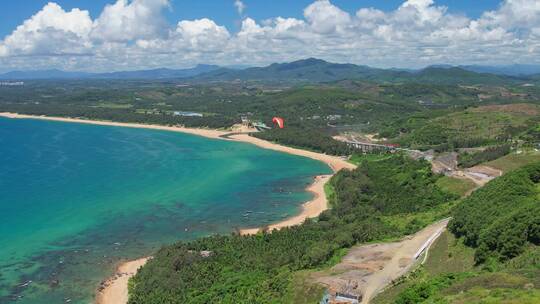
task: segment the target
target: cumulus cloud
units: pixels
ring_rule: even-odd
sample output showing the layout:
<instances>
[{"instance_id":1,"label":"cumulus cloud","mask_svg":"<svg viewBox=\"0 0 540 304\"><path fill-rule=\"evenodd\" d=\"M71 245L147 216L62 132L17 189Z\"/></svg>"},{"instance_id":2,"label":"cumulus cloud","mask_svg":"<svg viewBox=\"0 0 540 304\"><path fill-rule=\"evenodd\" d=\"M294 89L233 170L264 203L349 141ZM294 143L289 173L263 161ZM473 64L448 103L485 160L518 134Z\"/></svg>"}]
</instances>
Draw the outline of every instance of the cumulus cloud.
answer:
<instances>
[{"instance_id":1,"label":"cumulus cloud","mask_svg":"<svg viewBox=\"0 0 540 304\"><path fill-rule=\"evenodd\" d=\"M467 64L472 63L488 64L525 63L540 63L540 2L536 0L503 0L497 9L485 12L473 20L462 14L451 14L446 6L439 5L433 0L407 0L391 12L368 7L360 7L354 12L347 12L327 0L316 0L304 9L302 18L275 17L259 22L249 17L243 18L239 32L233 33L209 18L182 20L169 25L162 14L171 5L168 0L119 0L104 8L99 16L93 21L86 10L74 9L68 12L55 3L48 4L0 41L0 66L21 68L38 65L77 69L108 69L141 68L163 66L191 66L198 62L224 64L265 64L277 61L289 61L312 56L334 61L383 66L417 67L437 63ZM239 13L243 14L246 6L238 0L234 4Z\"/></svg>"},{"instance_id":2,"label":"cumulus cloud","mask_svg":"<svg viewBox=\"0 0 540 304\"><path fill-rule=\"evenodd\" d=\"M45 55L56 55L70 53L84 53L90 44L88 39L88 35L92 29L92 21L89 15L88 11L74 9L69 12L64 11L60 6L54 3L48 3L43 9L31 17L18 27L0 43L0 55L5 56L15 56L40 54Z\"/></svg>"},{"instance_id":3,"label":"cumulus cloud","mask_svg":"<svg viewBox=\"0 0 540 304\"><path fill-rule=\"evenodd\" d=\"M226 28L222 26L218 26L215 22L206 18L190 21L186 20L179 22L175 31L170 40L174 41L178 48L184 48L196 51L221 51L226 45L230 36L230 35Z\"/></svg>"},{"instance_id":4,"label":"cumulus cloud","mask_svg":"<svg viewBox=\"0 0 540 304\"><path fill-rule=\"evenodd\" d=\"M127 0L118 0L115 4L107 5L104 9L99 18L94 21L91 37L96 40L124 42L139 39L150 38L156 36L163 36L166 32L167 24L162 14L162 10L170 5L168 0L134 0L130 2Z\"/></svg>"},{"instance_id":5,"label":"cumulus cloud","mask_svg":"<svg viewBox=\"0 0 540 304\"><path fill-rule=\"evenodd\" d=\"M325 34L332 33L338 30L342 30L350 24L351 19L348 13L335 6L328 0L318 0L307 7L304 11L304 16L311 26L312 30L318 33Z\"/></svg>"}]
</instances>

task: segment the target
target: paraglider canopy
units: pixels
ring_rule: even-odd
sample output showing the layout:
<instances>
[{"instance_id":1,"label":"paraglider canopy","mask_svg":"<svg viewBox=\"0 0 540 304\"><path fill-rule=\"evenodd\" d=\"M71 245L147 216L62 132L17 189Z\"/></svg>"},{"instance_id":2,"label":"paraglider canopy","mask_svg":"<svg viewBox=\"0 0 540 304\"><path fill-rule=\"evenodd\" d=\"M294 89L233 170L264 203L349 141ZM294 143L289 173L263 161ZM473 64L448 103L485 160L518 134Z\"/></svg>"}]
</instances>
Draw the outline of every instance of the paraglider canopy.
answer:
<instances>
[{"instance_id":1,"label":"paraglider canopy","mask_svg":"<svg viewBox=\"0 0 540 304\"><path fill-rule=\"evenodd\" d=\"M284 122L283 118L279 117L273 117L272 121L275 125L276 123L280 129L283 129L284 127Z\"/></svg>"}]
</instances>

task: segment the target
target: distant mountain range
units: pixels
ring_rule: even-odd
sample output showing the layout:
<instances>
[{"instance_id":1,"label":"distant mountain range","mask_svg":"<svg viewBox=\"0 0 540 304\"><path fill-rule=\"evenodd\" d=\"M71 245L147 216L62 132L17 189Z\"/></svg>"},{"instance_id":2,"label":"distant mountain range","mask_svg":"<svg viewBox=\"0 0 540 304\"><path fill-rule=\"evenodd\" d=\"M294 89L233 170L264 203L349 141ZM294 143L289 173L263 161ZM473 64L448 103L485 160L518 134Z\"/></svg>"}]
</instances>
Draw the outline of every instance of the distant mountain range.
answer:
<instances>
[{"instance_id":1,"label":"distant mountain range","mask_svg":"<svg viewBox=\"0 0 540 304\"><path fill-rule=\"evenodd\" d=\"M216 81L214 80L229 81L240 80L245 81L249 80L268 81L273 81L277 80L288 81L293 80L299 82L319 82L332 81L344 79L368 79L379 76L382 74L390 74L395 73L392 71L351 64L343 64L331 63L323 60L312 58L286 63L275 63L265 67L255 67L238 70L234 70L226 68L222 68L193 77L197 80L201 80Z\"/></svg>"},{"instance_id":2,"label":"distant mountain range","mask_svg":"<svg viewBox=\"0 0 540 304\"><path fill-rule=\"evenodd\" d=\"M532 65L516 64L511 65L490 66L482 65L461 65L457 66L447 65L433 65L429 67L442 68L450 68L457 67L469 71L479 73L486 73L500 75L519 77L527 77L536 74L540 74L540 65Z\"/></svg>"},{"instance_id":3,"label":"distant mountain range","mask_svg":"<svg viewBox=\"0 0 540 304\"><path fill-rule=\"evenodd\" d=\"M418 82L440 84L469 84L473 83L484 84L500 84L515 80L505 75L500 75L470 71L462 68L449 66L441 67L434 66L419 70L380 69L360 65L331 63L320 59L310 58L288 63L275 63L265 67L254 67L241 70L234 70L222 68L192 77L191 81L269 81L292 82L330 82L348 79L355 80L362 80L382 82Z\"/></svg>"},{"instance_id":4,"label":"distant mountain range","mask_svg":"<svg viewBox=\"0 0 540 304\"><path fill-rule=\"evenodd\" d=\"M0 74L0 79L26 80L35 79L167 79L192 77L200 74L209 72L220 68L220 66L199 64L195 67L186 69L171 69L163 68L147 70L129 71L125 71L105 73L68 72L54 69L55 70L16 71L9 72L4 74Z\"/></svg>"},{"instance_id":5,"label":"distant mountain range","mask_svg":"<svg viewBox=\"0 0 540 304\"><path fill-rule=\"evenodd\" d=\"M7 80L17 80L40 79L70 79L83 78L88 77L92 73L78 72L68 72L55 69L49 70L41 70L19 71L14 71L8 72L4 74L0 74L0 79Z\"/></svg>"},{"instance_id":6,"label":"distant mountain range","mask_svg":"<svg viewBox=\"0 0 540 304\"><path fill-rule=\"evenodd\" d=\"M535 74L540 74L540 65L532 65L512 64L514 65L494 66L484 66L476 65L458 66L467 70L479 73L488 73L501 75L514 76L527 76Z\"/></svg>"},{"instance_id":7,"label":"distant mountain range","mask_svg":"<svg viewBox=\"0 0 540 304\"><path fill-rule=\"evenodd\" d=\"M299 82L313 83L322 82L330 82L348 79L384 82L418 82L440 84L499 84L511 81L537 80L540 74L532 75L540 72L540 66L528 65L517 65L493 67L489 66L477 66L473 65L465 66L436 65L418 70L390 69L380 69L361 65L332 63L319 59L309 58L287 63L276 63L263 67L238 68L230 67L221 67L214 65L198 65L194 68L184 69L171 69L163 68L159 69L102 73L68 72L57 70L35 71L14 71L0 75L0 79L20 80L39 79L143 79L151 80L160 79L182 79L193 82L222 81Z\"/></svg>"}]
</instances>

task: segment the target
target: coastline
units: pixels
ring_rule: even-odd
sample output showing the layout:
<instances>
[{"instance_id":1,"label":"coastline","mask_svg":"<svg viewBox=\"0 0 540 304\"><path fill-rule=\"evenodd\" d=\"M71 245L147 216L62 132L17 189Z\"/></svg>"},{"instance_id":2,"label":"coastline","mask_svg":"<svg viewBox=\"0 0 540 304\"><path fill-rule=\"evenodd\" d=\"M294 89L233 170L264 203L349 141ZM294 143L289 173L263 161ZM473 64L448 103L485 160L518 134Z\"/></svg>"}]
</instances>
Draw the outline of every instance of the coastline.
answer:
<instances>
[{"instance_id":1,"label":"coastline","mask_svg":"<svg viewBox=\"0 0 540 304\"><path fill-rule=\"evenodd\" d=\"M175 127L167 126L150 124L130 123L126 123L110 121L94 120L83 119L46 116L29 115L6 112L0 112L0 117L15 119L36 119L41 120L65 122L89 124L95 125L112 126L134 128L138 128L158 130L172 131L191 134L216 139L220 139L220 136L227 134L229 132L211 129L201 129L180 127L174 126Z\"/></svg>"},{"instance_id":2,"label":"coastline","mask_svg":"<svg viewBox=\"0 0 540 304\"><path fill-rule=\"evenodd\" d=\"M323 211L328 209L327 201L324 190L324 185L328 182L332 175L319 175L314 178L314 182L305 189L314 194L314 198L313 199L302 204L302 211L296 215L264 227L250 228L244 228L239 231L241 235L250 235L257 234L262 228L270 232L274 230L278 230L282 228L298 225L304 222L308 218L313 218L318 216Z\"/></svg>"},{"instance_id":3,"label":"coastline","mask_svg":"<svg viewBox=\"0 0 540 304\"><path fill-rule=\"evenodd\" d=\"M114 303L116 304L128 302L128 280L137 273L138 269L145 265L148 260L152 258L146 257L122 263L118 267L114 275L101 283L96 296L96 304L103 304Z\"/></svg>"},{"instance_id":4,"label":"coastline","mask_svg":"<svg viewBox=\"0 0 540 304\"><path fill-rule=\"evenodd\" d=\"M232 140L250 143L262 148L271 150L278 151L309 158L320 161L325 163L336 173L342 169L353 169L357 167L354 164L350 163L344 159L339 157L306 150L290 147L285 146L274 143L245 134L238 134L229 136Z\"/></svg>"},{"instance_id":5,"label":"coastline","mask_svg":"<svg viewBox=\"0 0 540 304\"><path fill-rule=\"evenodd\" d=\"M128 123L109 121L81 119L75 118L29 115L6 112L0 112L0 117L15 119L35 119L53 121L88 124L97 125L147 129L160 130L184 133L200 136L208 138L241 142L250 143L262 148L291 154L306 157L326 163L335 173L343 168L354 169L356 166L339 157L291 147L284 146L257 138L244 133L232 134L230 130L205 129L201 128L189 128L177 126L167 126L151 124L133 123ZM225 135L230 135L226 138L224 138Z\"/></svg>"},{"instance_id":6,"label":"coastline","mask_svg":"<svg viewBox=\"0 0 540 304\"><path fill-rule=\"evenodd\" d=\"M28 115L5 112L0 112L0 117L15 119L35 119L64 122L123 127L161 130L184 133L215 139L249 143L262 148L305 157L324 162L336 173L342 169L354 169L356 166L339 157L324 154L280 145L257 138L244 133L234 134L230 131L222 130L155 125L151 124L128 123L70 118ZM258 233L261 229L274 230L301 224L308 218L315 218L322 212L328 209L328 204L324 190L324 186L333 175L322 175L314 177L313 183L305 189L314 194L314 198L302 204L301 213L264 227L239 229L241 235L250 235ZM128 281L150 258L146 257L140 259L129 261L119 265L114 275L103 282L96 295L96 303L101 304L112 304L127 303ZM222 137L227 134L227 138Z\"/></svg>"}]
</instances>

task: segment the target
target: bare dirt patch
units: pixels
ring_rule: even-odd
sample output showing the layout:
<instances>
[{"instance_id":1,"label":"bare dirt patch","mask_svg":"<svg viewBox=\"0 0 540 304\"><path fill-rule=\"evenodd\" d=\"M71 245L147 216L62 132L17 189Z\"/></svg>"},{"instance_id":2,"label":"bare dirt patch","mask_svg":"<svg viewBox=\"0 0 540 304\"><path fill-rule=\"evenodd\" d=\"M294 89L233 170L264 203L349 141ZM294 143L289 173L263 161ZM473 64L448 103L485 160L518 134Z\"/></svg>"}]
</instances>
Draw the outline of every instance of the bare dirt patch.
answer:
<instances>
[{"instance_id":1,"label":"bare dirt patch","mask_svg":"<svg viewBox=\"0 0 540 304\"><path fill-rule=\"evenodd\" d=\"M360 297L362 303L368 303L375 295L392 282L408 272L421 256L421 252L425 251L445 229L449 219L447 219L428 226L415 234L396 242L362 245L353 247L340 263L327 270L313 274L314 280L327 288L330 295L335 297L337 293Z\"/></svg>"}]
</instances>

